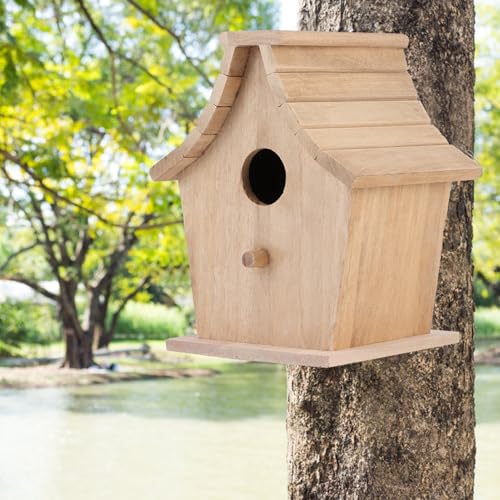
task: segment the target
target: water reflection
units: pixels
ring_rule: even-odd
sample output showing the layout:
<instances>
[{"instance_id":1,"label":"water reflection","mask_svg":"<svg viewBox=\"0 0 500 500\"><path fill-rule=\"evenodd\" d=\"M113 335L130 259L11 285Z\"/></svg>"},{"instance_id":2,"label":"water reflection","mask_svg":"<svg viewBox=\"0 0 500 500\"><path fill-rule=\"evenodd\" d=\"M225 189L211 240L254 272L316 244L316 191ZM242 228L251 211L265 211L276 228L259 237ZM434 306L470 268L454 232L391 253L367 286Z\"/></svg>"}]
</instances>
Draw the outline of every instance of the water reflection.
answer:
<instances>
[{"instance_id":1,"label":"water reflection","mask_svg":"<svg viewBox=\"0 0 500 500\"><path fill-rule=\"evenodd\" d=\"M191 379L133 382L87 387L0 392L0 498L8 500L25 499L119 499L217 500L286 499L286 436L285 429L286 393L284 368L275 365L233 364L218 377ZM477 436L478 441L476 498L494 498L500 487L497 471L500 448L500 368L478 368L476 380Z\"/></svg>"}]
</instances>

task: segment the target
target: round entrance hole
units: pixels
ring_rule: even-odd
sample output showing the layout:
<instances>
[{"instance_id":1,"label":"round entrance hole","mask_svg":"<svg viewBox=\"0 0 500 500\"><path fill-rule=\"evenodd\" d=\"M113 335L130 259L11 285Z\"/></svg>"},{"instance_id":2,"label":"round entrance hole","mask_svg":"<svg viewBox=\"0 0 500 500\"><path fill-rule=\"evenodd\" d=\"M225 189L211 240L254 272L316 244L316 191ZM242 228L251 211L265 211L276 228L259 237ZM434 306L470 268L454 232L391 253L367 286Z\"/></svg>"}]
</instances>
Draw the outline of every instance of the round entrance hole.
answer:
<instances>
[{"instance_id":1,"label":"round entrance hole","mask_svg":"<svg viewBox=\"0 0 500 500\"><path fill-rule=\"evenodd\" d=\"M283 193L286 181L286 171L282 161L276 153L269 149L261 149L251 154L245 162L242 174L244 188L247 195L254 203L269 205L277 201Z\"/></svg>"}]
</instances>

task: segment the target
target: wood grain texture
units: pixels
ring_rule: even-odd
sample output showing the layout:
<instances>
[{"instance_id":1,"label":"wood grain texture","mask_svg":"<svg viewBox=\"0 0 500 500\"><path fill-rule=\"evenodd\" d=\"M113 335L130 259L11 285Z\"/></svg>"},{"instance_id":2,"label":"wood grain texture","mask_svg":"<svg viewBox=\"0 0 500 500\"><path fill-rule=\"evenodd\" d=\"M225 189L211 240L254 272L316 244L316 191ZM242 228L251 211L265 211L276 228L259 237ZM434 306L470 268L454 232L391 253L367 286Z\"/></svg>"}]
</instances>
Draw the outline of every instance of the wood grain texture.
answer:
<instances>
[{"instance_id":1,"label":"wood grain texture","mask_svg":"<svg viewBox=\"0 0 500 500\"><path fill-rule=\"evenodd\" d=\"M450 183L431 184L389 187L357 190L353 193L349 223L349 235L340 296L332 345L332 349L341 349L427 333L431 328L433 306L436 289L443 230L450 188Z\"/></svg>"},{"instance_id":2,"label":"wood grain texture","mask_svg":"<svg viewBox=\"0 0 500 500\"><path fill-rule=\"evenodd\" d=\"M398 126L387 126L365 127L361 130L357 127L351 127L347 128L339 127L333 130L330 128L323 128L305 129L307 133L320 150L349 149L377 148L407 146L415 146L443 144L448 144L446 140L434 126L430 125L400 125Z\"/></svg>"},{"instance_id":3,"label":"wood grain texture","mask_svg":"<svg viewBox=\"0 0 500 500\"><path fill-rule=\"evenodd\" d=\"M310 349L303 349L254 344L202 339L196 336L190 336L174 338L167 340L167 349L171 351L248 361L264 362L317 367L330 367L346 365L384 357L389 357L405 353L454 344L460 340L460 333L434 330L427 334L358 347L350 348L335 352Z\"/></svg>"},{"instance_id":4,"label":"wood grain texture","mask_svg":"<svg viewBox=\"0 0 500 500\"><path fill-rule=\"evenodd\" d=\"M224 49L224 55L221 64L221 68L220 70L221 74L229 76L243 76L248 59L249 53L249 47L226 46Z\"/></svg>"},{"instance_id":5,"label":"wood grain texture","mask_svg":"<svg viewBox=\"0 0 500 500\"><path fill-rule=\"evenodd\" d=\"M286 127L275 125L284 121L284 111L273 106L273 94L268 84L258 49L254 48L251 52L241 89L224 126L202 158L181 173L179 178L190 261L198 333L200 338L302 348L328 349L335 318L335 300L340 286L341 264L346 243L350 192L345 186L316 162ZM273 205L261 205L250 200L243 189L242 171L245 161L255 150L268 147L279 155L286 168L286 185L282 195ZM251 248L266 248L271 256L270 265L261 269L248 269L241 265L241 255Z\"/></svg>"},{"instance_id":6,"label":"wood grain texture","mask_svg":"<svg viewBox=\"0 0 500 500\"><path fill-rule=\"evenodd\" d=\"M241 83L241 77L231 76L227 76L222 74L218 76L209 102L217 106L232 106L235 99Z\"/></svg>"},{"instance_id":7,"label":"wood grain texture","mask_svg":"<svg viewBox=\"0 0 500 500\"><path fill-rule=\"evenodd\" d=\"M283 97L286 102L297 102L346 101L365 100L369 101L378 100L404 100L417 99L416 92L410 77L407 73L329 73L276 73L269 76L278 79L283 91Z\"/></svg>"},{"instance_id":8,"label":"wood grain texture","mask_svg":"<svg viewBox=\"0 0 500 500\"><path fill-rule=\"evenodd\" d=\"M183 145L183 156L186 158L199 158L215 138L217 136L213 134L210 135L201 133L198 129L194 129L188 136Z\"/></svg>"},{"instance_id":9,"label":"wood grain texture","mask_svg":"<svg viewBox=\"0 0 500 500\"><path fill-rule=\"evenodd\" d=\"M289 107L293 112L300 127L308 128L351 127L379 126L414 125L430 124L430 120L422 105L419 101L346 101L342 102L304 102L290 103ZM358 131L362 134L363 130Z\"/></svg>"},{"instance_id":10,"label":"wood grain texture","mask_svg":"<svg viewBox=\"0 0 500 500\"><path fill-rule=\"evenodd\" d=\"M408 39L406 35L390 33L337 33L315 32L281 31L263 30L254 30L256 31L229 32L225 32L220 35L220 42L225 47L235 46L248 47L263 45L288 45L295 46L299 45L322 46L365 47L384 47L405 49L408 45Z\"/></svg>"},{"instance_id":11,"label":"wood grain texture","mask_svg":"<svg viewBox=\"0 0 500 500\"><path fill-rule=\"evenodd\" d=\"M371 72L375 73L386 72L405 72L407 67L403 50L391 48L365 47L329 47L307 46L273 46L271 51L272 57L266 66L266 72L273 73L294 72L298 73L319 72L338 72L342 73Z\"/></svg>"},{"instance_id":12,"label":"wood grain texture","mask_svg":"<svg viewBox=\"0 0 500 500\"><path fill-rule=\"evenodd\" d=\"M353 175L353 187L372 187L386 185L440 182L474 179L480 175L481 167L475 162L456 148L450 145L428 145L424 146L417 146L324 151L326 154L333 158Z\"/></svg>"},{"instance_id":13,"label":"wood grain texture","mask_svg":"<svg viewBox=\"0 0 500 500\"><path fill-rule=\"evenodd\" d=\"M204 134L214 135L218 133L221 128L231 109L231 106L216 106L210 103L209 102L202 112L196 124L198 130L202 130Z\"/></svg>"}]
</instances>

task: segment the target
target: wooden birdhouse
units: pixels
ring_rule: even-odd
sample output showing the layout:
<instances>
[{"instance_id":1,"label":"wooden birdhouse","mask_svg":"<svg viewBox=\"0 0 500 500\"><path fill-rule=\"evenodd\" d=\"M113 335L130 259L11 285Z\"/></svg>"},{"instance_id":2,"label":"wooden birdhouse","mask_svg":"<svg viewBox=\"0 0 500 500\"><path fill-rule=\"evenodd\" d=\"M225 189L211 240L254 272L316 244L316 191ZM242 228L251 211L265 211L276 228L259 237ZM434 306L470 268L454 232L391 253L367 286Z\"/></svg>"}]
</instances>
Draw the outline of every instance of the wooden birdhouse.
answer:
<instances>
[{"instance_id":1,"label":"wooden birdhouse","mask_svg":"<svg viewBox=\"0 0 500 500\"><path fill-rule=\"evenodd\" d=\"M168 340L170 350L241 359L327 367L456 343L460 333L430 330L444 229L451 183L478 178L482 169L470 158L450 144L431 123L407 71L404 50L409 42L405 35L389 34L256 31L225 33L220 37L226 54L213 93L194 130L182 145L155 164L150 173L154 180L178 180L180 184L196 314L197 336Z\"/></svg>"}]
</instances>

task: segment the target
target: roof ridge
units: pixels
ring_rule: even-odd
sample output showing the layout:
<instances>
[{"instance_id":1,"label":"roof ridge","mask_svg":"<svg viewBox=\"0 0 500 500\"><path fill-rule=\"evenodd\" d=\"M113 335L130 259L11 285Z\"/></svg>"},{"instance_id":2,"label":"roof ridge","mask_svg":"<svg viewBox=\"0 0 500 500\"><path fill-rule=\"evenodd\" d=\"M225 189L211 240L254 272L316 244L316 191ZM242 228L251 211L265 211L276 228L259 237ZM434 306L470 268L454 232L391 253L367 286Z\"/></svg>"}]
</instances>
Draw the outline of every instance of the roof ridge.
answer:
<instances>
[{"instance_id":1,"label":"roof ridge","mask_svg":"<svg viewBox=\"0 0 500 500\"><path fill-rule=\"evenodd\" d=\"M378 47L407 48L410 39L405 34L391 33L355 32L330 32L308 31L288 31L266 30L256 30L254 31L229 31L221 33L220 38L221 44L226 47L231 46L237 47L267 45L325 46L340 47Z\"/></svg>"}]
</instances>

